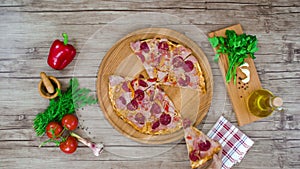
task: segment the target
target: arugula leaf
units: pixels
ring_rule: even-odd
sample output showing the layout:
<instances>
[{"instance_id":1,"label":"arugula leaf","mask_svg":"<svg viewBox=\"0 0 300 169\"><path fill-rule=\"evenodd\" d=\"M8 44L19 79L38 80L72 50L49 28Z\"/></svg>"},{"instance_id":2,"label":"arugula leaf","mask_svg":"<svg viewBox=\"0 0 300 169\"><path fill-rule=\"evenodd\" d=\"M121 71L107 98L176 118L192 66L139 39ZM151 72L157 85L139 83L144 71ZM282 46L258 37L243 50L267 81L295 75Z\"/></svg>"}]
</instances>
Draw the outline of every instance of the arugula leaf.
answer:
<instances>
[{"instance_id":1,"label":"arugula leaf","mask_svg":"<svg viewBox=\"0 0 300 169\"><path fill-rule=\"evenodd\" d=\"M236 71L237 67L244 63L244 59L250 56L253 59L255 59L254 53L259 50L257 46L258 41L257 40L256 36L243 34L239 35L237 35L235 31L231 30L226 30L225 34L227 38L221 37L216 37L209 38L209 41L212 46L217 49L216 51L217 53L214 58L216 62L219 58L220 54L226 54L228 59L228 65L229 63L228 69L226 75L226 82L229 83L233 77L234 81L234 84L236 84Z\"/></svg>"}]
</instances>

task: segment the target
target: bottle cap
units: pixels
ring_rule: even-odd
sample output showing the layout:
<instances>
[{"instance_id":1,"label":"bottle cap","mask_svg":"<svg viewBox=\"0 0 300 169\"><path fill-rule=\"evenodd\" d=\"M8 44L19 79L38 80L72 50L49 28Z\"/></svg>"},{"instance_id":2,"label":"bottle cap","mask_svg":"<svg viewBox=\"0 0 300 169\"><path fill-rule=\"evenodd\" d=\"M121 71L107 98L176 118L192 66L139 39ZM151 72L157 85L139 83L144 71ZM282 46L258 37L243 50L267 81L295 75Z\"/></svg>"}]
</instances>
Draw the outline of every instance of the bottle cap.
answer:
<instances>
[{"instance_id":1,"label":"bottle cap","mask_svg":"<svg viewBox=\"0 0 300 169\"><path fill-rule=\"evenodd\" d=\"M281 107L283 105L283 101L280 97L276 97L274 98L273 98L272 102L273 106L277 107Z\"/></svg>"}]
</instances>

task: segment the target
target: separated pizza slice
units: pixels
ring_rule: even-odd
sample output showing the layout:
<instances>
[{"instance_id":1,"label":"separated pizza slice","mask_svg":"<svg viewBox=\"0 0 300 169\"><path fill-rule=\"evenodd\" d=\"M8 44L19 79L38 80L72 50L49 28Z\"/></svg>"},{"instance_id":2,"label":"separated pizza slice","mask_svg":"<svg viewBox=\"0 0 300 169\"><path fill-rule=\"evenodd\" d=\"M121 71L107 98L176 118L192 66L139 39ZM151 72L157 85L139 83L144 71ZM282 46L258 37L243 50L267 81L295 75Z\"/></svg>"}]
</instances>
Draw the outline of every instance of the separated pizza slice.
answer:
<instances>
[{"instance_id":1,"label":"separated pizza slice","mask_svg":"<svg viewBox=\"0 0 300 169\"><path fill-rule=\"evenodd\" d=\"M221 149L221 145L217 142L211 139L202 132L193 126L185 125L184 134L185 132L185 139L189 155L190 162L192 169L197 168L203 166L208 161L213 158L213 155L218 153Z\"/></svg>"}]
</instances>

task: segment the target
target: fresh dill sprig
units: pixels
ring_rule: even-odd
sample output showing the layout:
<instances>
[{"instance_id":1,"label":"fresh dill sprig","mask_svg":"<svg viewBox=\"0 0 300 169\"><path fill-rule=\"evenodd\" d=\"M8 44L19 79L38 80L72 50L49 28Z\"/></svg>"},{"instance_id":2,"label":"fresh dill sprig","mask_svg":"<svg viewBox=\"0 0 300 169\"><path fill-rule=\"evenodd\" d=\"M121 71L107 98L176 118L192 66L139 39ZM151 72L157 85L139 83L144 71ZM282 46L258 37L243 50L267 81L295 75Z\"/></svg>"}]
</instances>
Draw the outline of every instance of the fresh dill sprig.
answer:
<instances>
[{"instance_id":1,"label":"fresh dill sprig","mask_svg":"<svg viewBox=\"0 0 300 169\"><path fill-rule=\"evenodd\" d=\"M35 130L37 136L43 136L45 132L47 126L49 122L54 121L61 121L62 118L67 114L72 114L74 113L76 109L81 108L87 105L97 104L97 98L96 100L93 96L89 96L90 90L85 88L80 89L78 80L76 78L72 78L69 83L69 86L65 92L59 91L58 97L55 99L51 99L49 103L49 105L45 111L40 113L36 115L36 117L33 122L33 127Z\"/></svg>"}]
</instances>

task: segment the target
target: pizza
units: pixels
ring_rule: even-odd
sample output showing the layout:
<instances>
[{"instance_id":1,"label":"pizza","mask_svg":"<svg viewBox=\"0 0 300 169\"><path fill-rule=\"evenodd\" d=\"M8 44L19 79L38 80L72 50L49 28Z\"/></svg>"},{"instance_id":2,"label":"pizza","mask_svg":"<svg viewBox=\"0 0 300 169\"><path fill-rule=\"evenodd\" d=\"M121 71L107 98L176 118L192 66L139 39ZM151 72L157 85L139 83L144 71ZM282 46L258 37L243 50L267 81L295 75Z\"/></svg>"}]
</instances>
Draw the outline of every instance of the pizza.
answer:
<instances>
[{"instance_id":1,"label":"pizza","mask_svg":"<svg viewBox=\"0 0 300 169\"><path fill-rule=\"evenodd\" d=\"M130 46L134 53L144 66L146 71L151 78L157 78L160 83L167 85L186 88L197 89L205 93L205 82L201 68L199 63L196 57L192 55L192 51L184 46L183 45L174 43L167 39L153 38L154 39L139 40L131 43Z\"/></svg>"},{"instance_id":2,"label":"pizza","mask_svg":"<svg viewBox=\"0 0 300 169\"><path fill-rule=\"evenodd\" d=\"M173 103L166 94L163 89L159 87L154 79L141 77L135 78L116 76L118 75L113 75L109 77L109 96L114 110L120 118L130 125L138 131L145 134L155 135L162 134L166 134L171 133L177 131L182 128L182 122L180 114L177 112Z\"/></svg>"},{"instance_id":3,"label":"pizza","mask_svg":"<svg viewBox=\"0 0 300 169\"><path fill-rule=\"evenodd\" d=\"M191 167L194 169L205 165L209 160L213 158L213 155L218 153L221 149L221 145L217 142L211 139L201 131L194 127L188 124L189 122L190 124L189 120L184 119L184 127L185 139L188 151Z\"/></svg>"},{"instance_id":4,"label":"pizza","mask_svg":"<svg viewBox=\"0 0 300 169\"><path fill-rule=\"evenodd\" d=\"M124 77L115 75L109 76L109 96L116 114L127 123L140 132L146 134L166 134L174 132L182 128L182 120L180 115L170 99L160 86L162 85L166 85L174 87L191 88L189 89L199 90L205 93L205 81L199 62L190 49L181 44L175 43L167 39L161 38L154 38L152 39L139 40L130 43L130 47L135 55L142 63L146 71L146 78L142 75L135 77Z\"/></svg>"}]
</instances>

